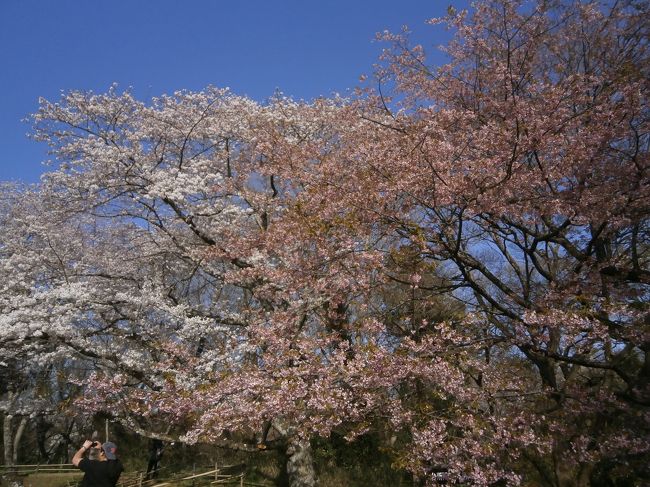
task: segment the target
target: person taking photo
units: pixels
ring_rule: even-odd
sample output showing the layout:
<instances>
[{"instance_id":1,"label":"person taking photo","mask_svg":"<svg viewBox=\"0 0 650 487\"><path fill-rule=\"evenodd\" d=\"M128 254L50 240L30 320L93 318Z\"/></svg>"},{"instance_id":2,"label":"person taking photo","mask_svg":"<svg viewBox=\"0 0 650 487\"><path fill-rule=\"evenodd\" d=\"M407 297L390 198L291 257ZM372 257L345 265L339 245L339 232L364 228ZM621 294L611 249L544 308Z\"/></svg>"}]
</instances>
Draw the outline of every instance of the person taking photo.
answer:
<instances>
[{"instance_id":1,"label":"person taking photo","mask_svg":"<svg viewBox=\"0 0 650 487\"><path fill-rule=\"evenodd\" d=\"M83 487L115 487L116 484L123 470L122 464L116 455L117 451L117 446L112 442L106 442L102 444L96 441L86 440L81 447L75 454L72 459L72 464L84 472L84 476L81 485ZM85 457L86 452L92 449L98 450L97 459L92 460Z\"/></svg>"}]
</instances>

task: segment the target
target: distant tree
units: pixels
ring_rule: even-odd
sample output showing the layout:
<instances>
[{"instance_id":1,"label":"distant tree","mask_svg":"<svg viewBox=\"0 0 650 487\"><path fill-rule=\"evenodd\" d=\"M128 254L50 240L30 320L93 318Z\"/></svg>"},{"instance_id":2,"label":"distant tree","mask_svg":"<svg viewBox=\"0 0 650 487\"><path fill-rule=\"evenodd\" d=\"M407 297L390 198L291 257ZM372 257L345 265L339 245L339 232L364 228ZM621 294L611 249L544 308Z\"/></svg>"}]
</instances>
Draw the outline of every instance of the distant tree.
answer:
<instances>
[{"instance_id":1,"label":"distant tree","mask_svg":"<svg viewBox=\"0 0 650 487\"><path fill-rule=\"evenodd\" d=\"M77 417L61 406L74 400L82 386L73 382L83 380L83 370L91 370L91 366L77 361L69 354L57 354L58 343L53 340L48 340L43 328L29 320L32 310L38 303L33 289L47 289L61 270L59 257L52 251L65 236L57 231L45 236L31 225L36 221L35 215L52 214L39 205L40 197L31 189L5 183L2 187L0 219L0 273L2 277L0 305L3 313L2 351L0 363L0 409L3 413L3 439L5 463L59 460L66 457L69 438L79 424ZM26 431L36 431L36 448L32 454L22 447ZM19 458L22 449L24 457Z\"/></svg>"}]
</instances>

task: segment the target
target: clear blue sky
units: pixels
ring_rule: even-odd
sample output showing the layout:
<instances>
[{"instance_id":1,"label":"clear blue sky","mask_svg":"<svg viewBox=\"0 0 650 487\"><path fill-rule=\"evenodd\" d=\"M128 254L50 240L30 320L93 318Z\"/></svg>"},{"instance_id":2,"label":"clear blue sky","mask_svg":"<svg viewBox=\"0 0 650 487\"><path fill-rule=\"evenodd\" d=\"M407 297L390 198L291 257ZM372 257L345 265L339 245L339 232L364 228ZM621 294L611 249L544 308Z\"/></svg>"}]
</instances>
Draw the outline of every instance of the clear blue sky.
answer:
<instances>
[{"instance_id":1,"label":"clear blue sky","mask_svg":"<svg viewBox=\"0 0 650 487\"><path fill-rule=\"evenodd\" d=\"M103 92L115 81L120 88L131 87L138 98L146 98L181 89L199 90L210 84L221 87L228 86L235 92L263 102L277 89L295 98L310 99L335 92L346 94L357 85L360 74L370 74L383 45L373 41L375 33L386 29L397 31L406 23L414 32L415 39L431 50L445 41L446 33L440 27L424 26L425 19L444 14L449 3L462 8L467 2L462 0L67 0L0 0L0 180L19 180L35 183L44 169L40 162L47 158L45 146L26 138L31 126L20 120L36 110L39 96L56 100L62 90L82 89Z\"/></svg>"}]
</instances>

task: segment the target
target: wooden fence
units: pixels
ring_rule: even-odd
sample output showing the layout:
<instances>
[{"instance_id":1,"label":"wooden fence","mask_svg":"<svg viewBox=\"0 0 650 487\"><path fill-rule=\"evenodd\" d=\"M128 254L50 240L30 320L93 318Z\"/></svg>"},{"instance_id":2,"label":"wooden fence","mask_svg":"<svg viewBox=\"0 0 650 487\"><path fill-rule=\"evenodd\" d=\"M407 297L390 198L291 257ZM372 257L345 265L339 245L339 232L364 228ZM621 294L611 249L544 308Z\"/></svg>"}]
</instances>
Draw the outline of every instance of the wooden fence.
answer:
<instances>
[{"instance_id":1,"label":"wooden fence","mask_svg":"<svg viewBox=\"0 0 650 487\"><path fill-rule=\"evenodd\" d=\"M146 479L146 472L135 472L122 475L116 487L176 487L180 485L186 485L189 481L193 486L195 481L217 486L223 485L257 487L268 487L272 485L245 481L245 473L231 474L225 474L225 470L245 466L242 464L216 466L210 470L199 473L170 475L163 482L156 479ZM16 475L27 475L37 473L81 473L73 464L32 464L30 465L0 465L0 474L9 473ZM68 482L68 487L76 487L77 482ZM164 473L165 468L159 468L157 474Z\"/></svg>"},{"instance_id":2,"label":"wooden fence","mask_svg":"<svg viewBox=\"0 0 650 487\"><path fill-rule=\"evenodd\" d=\"M22 465L0 465L0 473L11 473L17 475L28 475L34 473L62 473L79 472L79 469L72 464L24 464Z\"/></svg>"},{"instance_id":3,"label":"wooden fence","mask_svg":"<svg viewBox=\"0 0 650 487\"><path fill-rule=\"evenodd\" d=\"M181 475L171 476L163 481L152 479L147 480L145 472L137 472L133 474L129 474L118 482L118 487L174 487L189 482L193 485L195 481L209 481L209 485L235 485L253 487L270 487L270 484L257 483L245 480L245 473L231 474L227 474L223 471L237 467L243 467L243 464L236 465L215 465L213 469L189 475ZM163 469L158 469L159 474Z\"/></svg>"}]
</instances>

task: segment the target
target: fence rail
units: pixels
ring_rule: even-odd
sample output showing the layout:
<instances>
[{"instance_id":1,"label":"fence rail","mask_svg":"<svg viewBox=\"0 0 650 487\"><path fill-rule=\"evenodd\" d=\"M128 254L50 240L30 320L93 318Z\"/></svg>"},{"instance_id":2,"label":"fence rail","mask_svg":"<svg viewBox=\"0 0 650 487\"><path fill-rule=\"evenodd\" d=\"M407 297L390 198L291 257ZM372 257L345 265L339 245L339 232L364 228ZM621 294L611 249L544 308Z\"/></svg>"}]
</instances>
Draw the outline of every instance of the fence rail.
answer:
<instances>
[{"instance_id":1,"label":"fence rail","mask_svg":"<svg viewBox=\"0 0 650 487\"><path fill-rule=\"evenodd\" d=\"M174 486L183 482L204 478L211 477L210 485L235 485L238 483L240 487L269 487L269 484L264 484L246 481L244 473L234 474L227 474L223 473L224 470L236 467L243 467L243 464L235 464L231 465L216 465L210 470L180 477L171 477L161 482L156 483L156 479L145 479L147 473L143 472L134 472L123 478L117 483L118 487L163 487ZM18 475L26 475L34 473L77 473L81 474L82 472L72 464L22 464L20 465L0 465L0 474L8 472ZM73 486L70 482L68 486ZM158 469L159 472L164 469Z\"/></svg>"},{"instance_id":2,"label":"fence rail","mask_svg":"<svg viewBox=\"0 0 650 487\"><path fill-rule=\"evenodd\" d=\"M5 473L10 472L17 475L26 475L32 473L63 473L80 472L73 464L28 464L6 465L0 465L0 473Z\"/></svg>"},{"instance_id":3,"label":"fence rail","mask_svg":"<svg viewBox=\"0 0 650 487\"><path fill-rule=\"evenodd\" d=\"M173 476L157 483L155 479L145 479L146 475L144 472L136 472L132 474L126 479L121 479L118 483L118 487L163 487L174 486L185 482L211 478L210 485L233 485L237 484L241 487L269 487L268 484L262 484L249 482L245 480L243 473L233 474L225 474L224 470L240 467L244 467L244 464L233 464L231 465L216 465L209 470L198 473L194 472L189 475L177 476Z\"/></svg>"}]
</instances>

